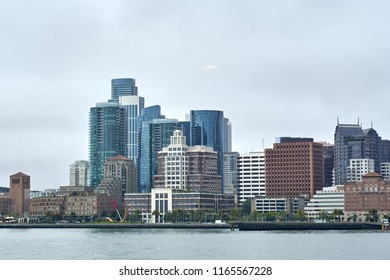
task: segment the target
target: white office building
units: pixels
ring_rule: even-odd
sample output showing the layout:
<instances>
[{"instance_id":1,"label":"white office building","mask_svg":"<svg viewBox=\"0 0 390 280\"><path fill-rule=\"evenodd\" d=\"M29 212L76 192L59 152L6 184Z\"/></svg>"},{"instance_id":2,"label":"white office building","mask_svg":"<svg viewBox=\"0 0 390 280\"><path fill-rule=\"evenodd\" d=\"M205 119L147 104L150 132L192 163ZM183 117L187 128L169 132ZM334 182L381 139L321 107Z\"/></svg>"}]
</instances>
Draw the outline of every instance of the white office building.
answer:
<instances>
[{"instance_id":1,"label":"white office building","mask_svg":"<svg viewBox=\"0 0 390 280\"><path fill-rule=\"evenodd\" d=\"M325 188L321 191L317 191L313 196L313 197L309 202L304 209L304 211L309 221L310 220L316 220L320 219L320 213L323 212L332 213L336 210L340 210L344 211L344 186L334 186Z\"/></svg>"},{"instance_id":2,"label":"white office building","mask_svg":"<svg viewBox=\"0 0 390 280\"><path fill-rule=\"evenodd\" d=\"M347 180L350 181L360 181L362 180L362 176L374 170L375 166L375 161L372 159L350 159L349 162L348 171L348 175Z\"/></svg>"},{"instance_id":3,"label":"white office building","mask_svg":"<svg viewBox=\"0 0 390 280\"><path fill-rule=\"evenodd\" d=\"M253 152L242 154L239 156L237 164L238 164L238 184L237 189L238 203L241 204L248 198L251 198L261 196L265 196L265 166L264 151L259 151L257 152Z\"/></svg>"},{"instance_id":4,"label":"white office building","mask_svg":"<svg viewBox=\"0 0 390 280\"><path fill-rule=\"evenodd\" d=\"M75 186L88 186L88 178L89 176L88 171L90 166L89 161L83 160L77 160L79 161L75 161L71 166L70 164L70 184L68 185Z\"/></svg>"},{"instance_id":5,"label":"white office building","mask_svg":"<svg viewBox=\"0 0 390 280\"><path fill-rule=\"evenodd\" d=\"M386 181L390 181L390 162L385 162L381 163L381 175L382 175L384 180Z\"/></svg>"}]
</instances>

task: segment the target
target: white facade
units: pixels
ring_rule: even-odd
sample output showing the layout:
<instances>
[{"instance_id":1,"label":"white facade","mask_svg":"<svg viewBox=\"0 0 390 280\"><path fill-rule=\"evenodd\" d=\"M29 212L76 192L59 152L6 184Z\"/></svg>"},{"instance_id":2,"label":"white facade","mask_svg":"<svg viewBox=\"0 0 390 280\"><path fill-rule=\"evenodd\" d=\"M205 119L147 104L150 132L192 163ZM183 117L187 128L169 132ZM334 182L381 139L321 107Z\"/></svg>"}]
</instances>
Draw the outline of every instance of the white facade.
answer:
<instances>
[{"instance_id":1,"label":"white facade","mask_svg":"<svg viewBox=\"0 0 390 280\"><path fill-rule=\"evenodd\" d=\"M165 171L165 187L170 189L181 190L187 190L188 159L186 154L189 147L186 144L186 138L181 130L176 130L171 138L170 143L171 143L167 148L163 148L163 151L167 152L167 156L165 158L165 165L164 163Z\"/></svg>"},{"instance_id":2,"label":"white facade","mask_svg":"<svg viewBox=\"0 0 390 280\"><path fill-rule=\"evenodd\" d=\"M165 216L168 211L172 212L172 191L171 189L161 188L152 188L151 191L151 199L152 219L152 223L160 223L165 221Z\"/></svg>"},{"instance_id":3,"label":"white facade","mask_svg":"<svg viewBox=\"0 0 390 280\"><path fill-rule=\"evenodd\" d=\"M89 175L88 175L90 164L89 166L89 161L83 160L77 160L79 161L75 161L71 166L70 164L70 185L73 186L89 186L88 181Z\"/></svg>"},{"instance_id":4,"label":"white facade","mask_svg":"<svg viewBox=\"0 0 390 280\"><path fill-rule=\"evenodd\" d=\"M385 162L381 163L381 175L382 175L384 180L386 181L390 181L390 162Z\"/></svg>"},{"instance_id":5,"label":"white facade","mask_svg":"<svg viewBox=\"0 0 390 280\"><path fill-rule=\"evenodd\" d=\"M264 151L260 151L258 152L253 152L241 154L238 159L238 185L237 189L238 201L239 204L243 203L247 198L252 198L256 196L265 196L265 166Z\"/></svg>"},{"instance_id":6,"label":"white facade","mask_svg":"<svg viewBox=\"0 0 390 280\"><path fill-rule=\"evenodd\" d=\"M329 187L325 188L321 191L317 191L313 196L313 197L304 209L306 215L309 220L315 220L320 219L319 214L324 211L328 213L332 213L336 210L340 210L344 211L344 190L343 186L335 186L333 187Z\"/></svg>"},{"instance_id":7,"label":"white facade","mask_svg":"<svg viewBox=\"0 0 390 280\"><path fill-rule=\"evenodd\" d=\"M349 160L348 173L348 181L360 181L362 180L362 176L374 170L375 166L375 163L373 159L351 159Z\"/></svg>"}]
</instances>

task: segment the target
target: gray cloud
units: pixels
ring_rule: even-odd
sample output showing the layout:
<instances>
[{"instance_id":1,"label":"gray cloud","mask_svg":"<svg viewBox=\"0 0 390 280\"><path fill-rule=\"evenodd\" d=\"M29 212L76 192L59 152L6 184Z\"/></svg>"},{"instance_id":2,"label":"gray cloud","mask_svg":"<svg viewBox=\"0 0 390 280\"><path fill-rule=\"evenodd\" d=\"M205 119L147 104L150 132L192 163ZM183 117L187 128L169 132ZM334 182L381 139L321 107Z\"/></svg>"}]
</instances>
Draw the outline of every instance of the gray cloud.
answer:
<instances>
[{"instance_id":1,"label":"gray cloud","mask_svg":"<svg viewBox=\"0 0 390 280\"><path fill-rule=\"evenodd\" d=\"M110 79L118 77L132 77L136 79L140 94L146 98L146 106L160 104L165 116L182 119L192 109L221 109L233 124L233 147L240 152L262 149L262 138L269 147L277 136L305 136L332 142L337 115L344 122L356 122L358 117L367 128L373 120L375 129L385 138L390 138L387 121L390 63L390 20L387 14L390 5L385 1L246 1L93 1L65 1L61 2L45 1L3 1L0 5L0 90L1 94L0 111L0 185L8 185L9 176L21 169L32 176L33 188L55 187L67 184L69 166L75 159L88 159L88 113L90 107L110 97Z\"/></svg>"}]
</instances>

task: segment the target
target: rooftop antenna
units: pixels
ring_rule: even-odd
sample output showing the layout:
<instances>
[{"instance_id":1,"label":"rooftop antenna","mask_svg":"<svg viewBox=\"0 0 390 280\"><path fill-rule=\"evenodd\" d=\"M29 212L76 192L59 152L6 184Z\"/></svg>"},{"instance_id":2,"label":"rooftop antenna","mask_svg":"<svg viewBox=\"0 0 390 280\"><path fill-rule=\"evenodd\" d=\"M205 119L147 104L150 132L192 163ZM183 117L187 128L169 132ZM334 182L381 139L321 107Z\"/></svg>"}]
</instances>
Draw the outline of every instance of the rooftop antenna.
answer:
<instances>
[{"instance_id":1,"label":"rooftop antenna","mask_svg":"<svg viewBox=\"0 0 390 280\"><path fill-rule=\"evenodd\" d=\"M339 125L339 117L337 115L337 125Z\"/></svg>"},{"instance_id":2,"label":"rooftop antenna","mask_svg":"<svg viewBox=\"0 0 390 280\"><path fill-rule=\"evenodd\" d=\"M360 125L359 117L358 116L358 120L357 124Z\"/></svg>"},{"instance_id":3,"label":"rooftop antenna","mask_svg":"<svg viewBox=\"0 0 390 280\"><path fill-rule=\"evenodd\" d=\"M371 121L371 127L373 130L373 121Z\"/></svg>"},{"instance_id":4,"label":"rooftop antenna","mask_svg":"<svg viewBox=\"0 0 390 280\"><path fill-rule=\"evenodd\" d=\"M262 140L263 150L263 152L265 147L264 142L264 138Z\"/></svg>"}]
</instances>

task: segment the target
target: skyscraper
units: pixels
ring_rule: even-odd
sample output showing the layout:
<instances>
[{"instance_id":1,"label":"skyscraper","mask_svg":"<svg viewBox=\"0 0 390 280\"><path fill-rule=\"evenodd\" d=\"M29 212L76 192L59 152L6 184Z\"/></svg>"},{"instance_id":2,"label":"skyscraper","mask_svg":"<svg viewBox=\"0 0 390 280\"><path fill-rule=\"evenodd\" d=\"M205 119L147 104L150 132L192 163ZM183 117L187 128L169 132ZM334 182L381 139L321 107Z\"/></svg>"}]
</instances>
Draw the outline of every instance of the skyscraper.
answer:
<instances>
[{"instance_id":1,"label":"skyscraper","mask_svg":"<svg viewBox=\"0 0 390 280\"><path fill-rule=\"evenodd\" d=\"M73 163L70 167L70 186L88 186L89 168L89 161L83 160L78 160Z\"/></svg>"},{"instance_id":2,"label":"skyscraper","mask_svg":"<svg viewBox=\"0 0 390 280\"><path fill-rule=\"evenodd\" d=\"M232 152L232 125L228 118L224 118L224 124L223 128L224 130L223 141L224 151L225 153L230 152Z\"/></svg>"},{"instance_id":3,"label":"skyscraper","mask_svg":"<svg viewBox=\"0 0 390 280\"><path fill-rule=\"evenodd\" d=\"M167 147L170 143L170 138L173 134L174 130L177 128L178 122L176 119L169 119L161 118L149 121L143 122L143 129L142 131L143 141L141 141L141 155L139 168L140 176L140 184L141 192L149 192L153 184L154 179L154 175L157 175L158 163L158 152L162 151L163 147Z\"/></svg>"},{"instance_id":4,"label":"skyscraper","mask_svg":"<svg viewBox=\"0 0 390 280\"><path fill-rule=\"evenodd\" d=\"M224 115L222 111L206 110L193 110L190 112L191 130L191 146L201 145L214 148L218 155L218 175L223 176L223 169L224 137ZM222 180L223 183L223 177Z\"/></svg>"},{"instance_id":5,"label":"skyscraper","mask_svg":"<svg viewBox=\"0 0 390 280\"><path fill-rule=\"evenodd\" d=\"M316 191L323 188L324 181L323 152L321 143L316 143L310 138L298 138L282 137L279 142L274 144L272 149L265 149L265 187L267 197L282 197L291 198L298 197L302 195L308 195L312 197Z\"/></svg>"},{"instance_id":6,"label":"skyscraper","mask_svg":"<svg viewBox=\"0 0 390 280\"><path fill-rule=\"evenodd\" d=\"M108 102L104 103L99 103L90 109L89 122L89 150L90 172L90 186L97 187L103 177L103 166L108 158L118 155L124 155L126 146L125 109L121 107L119 103L113 102Z\"/></svg>"},{"instance_id":7,"label":"skyscraper","mask_svg":"<svg viewBox=\"0 0 390 280\"><path fill-rule=\"evenodd\" d=\"M175 130L173 135L170 140L170 145L164 147L162 151L158 153L158 175L155 176L155 182L154 187L160 187L178 190L214 193L221 193L221 176L217 174L217 154L211 147L199 146L187 146L185 138L181 130Z\"/></svg>"},{"instance_id":8,"label":"skyscraper","mask_svg":"<svg viewBox=\"0 0 390 280\"><path fill-rule=\"evenodd\" d=\"M126 149L124 155L135 162L137 162L138 152L138 117L144 107L144 98L137 95L125 95L119 97L119 102L125 111L126 138Z\"/></svg>"},{"instance_id":9,"label":"skyscraper","mask_svg":"<svg viewBox=\"0 0 390 280\"><path fill-rule=\"evenodd\" d=\"M122 96L138 95L138 89L135 84L135 80L131 78L119 78L117 79L112 79L111 82L111 100L109 101L119 102L119 97Z\"/></svg>"},{"instance_id":10,"label":"skyscraper","mask_svg":"<svg viewBox=\"0 0 390 280\"><path fill-rule=\"evenodd\" d=\"M334 175L335 185L342 185L347 182L348 172L349 159L353 158L352 155L352 148L353 146L357 147L357 144L360 144L360 142L352 141L357 137L363 137L363 130L359 124L337 124L335 131L334 140Z\"/></svg>"}]
</instances>

